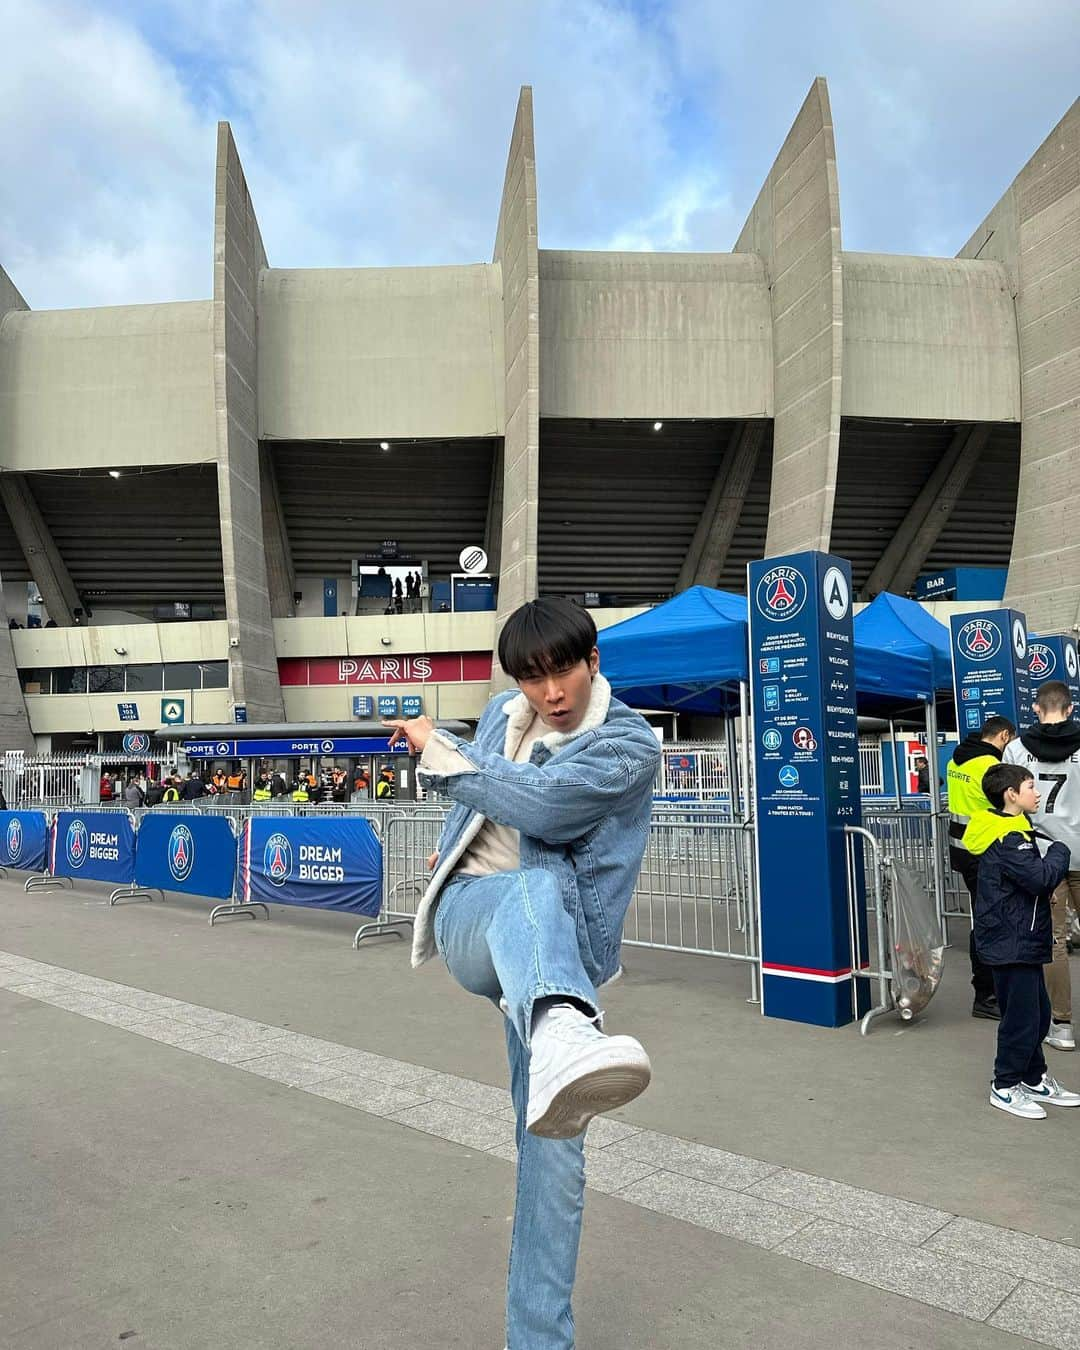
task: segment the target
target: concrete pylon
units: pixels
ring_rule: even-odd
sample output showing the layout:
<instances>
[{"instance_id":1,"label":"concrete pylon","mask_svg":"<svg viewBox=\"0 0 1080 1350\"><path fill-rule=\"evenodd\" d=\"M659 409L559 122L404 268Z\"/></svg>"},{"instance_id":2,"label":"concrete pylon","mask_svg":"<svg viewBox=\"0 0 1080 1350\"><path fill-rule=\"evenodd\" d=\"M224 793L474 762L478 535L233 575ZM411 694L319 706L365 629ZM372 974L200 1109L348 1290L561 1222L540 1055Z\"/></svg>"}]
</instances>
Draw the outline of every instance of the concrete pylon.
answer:
<instances>
[{"instance_id":1,"label":"concrete pylon","mask_svg":"<svg viewBox=\"0 0 1080 1350\"><path fill-rule=\"evenodd\" d=\"M730 445L716 476L679 575L675 590L682 591L693 585L717 586L741 515L767 430L764 420L742 422L733 432Z\"/></svg>"},{"instance_id":2,"label":"concrete pylon","mask_svg":"<svg viewBox=\"0 0 1080 1350\"><path fill-rule=\"evenodd\" d=\"M259 274L267 260L253 206L229 123L218 123L215 195L214 264L214 402L217 437L218 492L225 594L229 636L229 690L231 707L243 705L251 722L283 722L284 707L277 667L269 593L261 493L257 403L258 371L257 296Z\"/></svg>"},{"instance_id":3,"label":"concrete pylon","mask_svg":"<svg viewBox=\"0 0 1080 1350\"><path fill-rule=\"evenodd\" d=\"M1006 605L1024 611L1033 630L1054 633L1080 625L1080 539L1075 528L1080 507L1080 167L1080 100L1076 101L1037 150L958 256L999 261L1005 268L1013 287L1019 340L1022 418L1020 471L1016 520L1005 598Z\"/></svg>"},{"instance_id":4,"label":"concrete pylon","mask_svg":"<svg viewBox=\"0 0 1080 1350\"><path fill-rule=\"evenodd\" d=\"M833 125L826 81L819 77L814 83L768 175L733 251L758 253L763 260L771 296L774 416L772 476L766 556L829 548L839 455L842 364L842 288L840 210Z\"/></svg>"},{"instance_id":5,"label":"concrete pylon","mask_svg":"<svg viewBox=\"0 0 1080 1350\"><path fill-rule=\"evenodd\" d=\"M536 174L531 86L521 87L505 175L493 260L501 265L504 337L505 419L499 559L499 587L496 634L509 613L537 595L538 568L539 430L539 278ZM495 662L492 678L492 691L507 687L508 680Z\"/></svg>"},{"instance_id":6,"label":"concrete pylon","mask_svg":"<svg viewBox=\"0 0 1080 1350\"><path fill-rule=\"evenodd\" d=\"M296 590L295 570L278 485L271 446L264 443L260 448L260 487L271 615L274 619L295 617L294 594Z\"/></svg>"},{"instance_id":7,"label":"concrete pylon","mask_svg":"<svg viewBox=\"0 0 1080 1350\"><path fill-rule=\"evenodd\" d=\"M42 515L25 474L3 472L0 476L0 495L34 583L38 589L50 619L62 627L74 626L76 620L74 611L80 607L80 599L67 567Z\"/></svg>"},{"instance_id":8,"label":"concrete pylon","mask_svg":"<svg viewBox=\"0 0 1080 1350\"><path fill-rule=\"evenodd\" d=\"M3 579L0 577L0 752L7 750L33 751L35 747L24 696L20 684L6 607L3 596ZM0 342L4 339L2 333L4 317L8 312L30 308L4 270L0 267ZM0 435L0 473L7 459L3 439Z\"/></svg>"}]
</instances>

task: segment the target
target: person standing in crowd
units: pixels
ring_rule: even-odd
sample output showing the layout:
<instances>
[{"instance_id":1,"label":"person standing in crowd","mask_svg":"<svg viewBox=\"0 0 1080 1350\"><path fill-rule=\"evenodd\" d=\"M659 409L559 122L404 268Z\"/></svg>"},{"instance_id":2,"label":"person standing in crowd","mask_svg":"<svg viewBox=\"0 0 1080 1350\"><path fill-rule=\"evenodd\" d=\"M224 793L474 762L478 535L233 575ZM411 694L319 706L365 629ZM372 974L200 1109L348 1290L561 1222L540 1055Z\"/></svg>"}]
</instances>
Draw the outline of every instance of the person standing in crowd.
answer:
<instances>
[{"instance_id":1,"label":"person standing in crowd","mask_svg":"<svg viewBox=\"0 0 1080 1350\"><path fill-rule=\"evenodd\" d=\"M132 775L125 786L123 794L123 804L130 809L139 809L146 803L146 794L138 776Z\"/></svg>"},{"instance_id":2,"label":"person standing in crowd","mask_svg":"<svg viewBox=\"0 0 1080 1350\"><path fill-rule=\"evenodd\" d=\"M224 793L227 789L227 775L224 768L220 766L213 772L212 781L215 793L219 794Z\"/></svg>"},{"instance_id":3,"label":"person standing in crowd","mask_svg":"<svg viewBox=\"0 0 1080 1350\"><path fill-rule=\"evenodd\" d=\"M196 801L207 793L203 783L197 771L191 770L188 774L181 791L181 799L185 801Z\"/></svg>"},{"instance_id":4,"label":"person standing in crowd","mask_svg":"<svg viewBox=\"0 0 1080 1350\"><path fill-rule=\"evenodd\" d=\"M916 790L919 795L929 795L931 791L929 765L926 756L917 756L914 761L917 783Z\"/></svg>"},{"instance_id":5,"label":"person standing in crowd","mask_svg":"<svg viewBox=\"0 0 1080 1350\"><path fill-rule=\"evenodd\" d=\"M370 794L370 789L371 785L369 771L365 766L361 765L356 768L353 783L353 792L367 798Z\"/></svg>"},{"instance_id":6,"label":"person standing in crowd","mask_svg":"<svg viewBox=\"0 0 1080 1350\"><path fill-rule=\"evenodd\" d=\"M403 599L403 590L401 578L397 576L393 583L394 611L398 614L403 613L404 604Z\"/></svg>"},{"instance_id":7,"label":"person standing in crowd","mask_svg":"<svg viewBox=\"0 0 1080 1350\"><path fill-rule=\"evenodd\" d=\"M112 779L110 775L106 772L101 775L99 786L99 798L102 803L111 803L114 797Z\"/></svg>"},{"instance_id":8,"label":"person standing in crowd","mask_svg":"<svg viewBox=\"0 0 1080 1350\"><path fill-rule=\"evenodd\" d=\"M163 782L156 780L152 780L145 786L144 799L144 804L148 807L153 807L161 803L164 795L165 787Z\"/></svg>"},{"instance_id":9,"label":"person standing in crowd","mask_svg":"<svg viewBox=\"0 0 1080 1350\"><path fill-rule=\"evenodd\" d=\"M1072 1021L1071 981L1067 941L1070 903L1080 912L1080 723L1073 719L1073 705L1068 685L1059 681L1050 681L1039 686L1033 706L1038 722L1005 747L1004 762L1020 765L1034 775L1042 801L1031 818L1040 831L1064 844L1071 852L1070 870L1052 895L1051 908L1053 942L1052 957L1044 972L1051 1005L1051 1020L1046 1041L1053 1049L1075 1051L1076 1044Z\"/></svg>"},{"instance_id":10,"label":"person standing in crowd","mask_svg":"<svg viewBox=\"0 0 1080 1350\"><path fill-rule=\"evenodd\" d=\"M509 617L499 638L499 661L519 687L490 701L471 743L437 729L428 717L387 722L421 754L418 772L423 785L454 800L436 854L428 861L436 870L416 914L412 964L420 965L438 951L458 984L502 1008L517 1126L518 1173L507 1291L506 1329L508 1350L572 1350L575 1330L571 1305L584 1200L584 1134L592 1115L624 1105L646 1088L652 1071L644 1048L632 1037L603 1035L597 989L617 972L622 928L644 853L660 751L655 736L641 715L617 701L600 673L595 624L586 611L561 598L545 598L525 604Z\"/></svg>"},{"instance_id":11,"label":"person standing in crowd","mask_svg":"<svg viewBox=\"0 0 1080 1350\"><path fill-rule=\"evenodd\" d=\"M1040 800L1031 771L1021 765L998 763L986 771L982 786L991 807L973 812L963 836L967 850L980 859L974 930L979 957L992 971L1001 1013L994 1070L989 1099L991 1106L1021 1118L1043 1119L1046 1105L1080 1107L1080 1093L1066 1091L1048 1072L1041 1045L1050 1023L1051 1009L1042 970L1053 948L1049 897L1065 876L1071 859L1067 847L1059 841L1051 841L1034 829L1027 815L1038 811Z\"/></svg>"},{"instance_id":12,"label":"person standing in crowd","mask_svg":"<svg viewBox=\"0 0 1080 1350\"><path fill-rule=\"evenodd\" d=\"M272 793L270 777L266 772L261 772L255 781L252 796L253 804L265 804L270 802L272 798Z\"/></svg>"},{"instance_id":13,"label":"person standing in crowd","mask_svg":"<svg viewBox=\"0 0 1080 1350\"><path fill-rule=\"evenodd\" d=\"M380 775L375 787L375 796L376 800L386 801L393 800L395 795L394 770L388 766L384 766L380 771Z\"/></svg>"},{"instance_id":14,"label":"person standing in crowd","mask_svg":"<svg viewBox=\"0 0 1080 1350\"><path fill-rule=\"evenodd\" d=\"M1003 750L1015 734L1015 726L1005 717L993 716L986 720L978 732L969 734L957 747L947 766L948 807L950 815L950 861L952 868L962 876L970 896L973 920L978 885L979 857L971 852L964 843L964 832L974 812L988 810L990 805L982 789L983 778L988 769L1001 762ZM996 1020L1000 1015L992 973L978 957L973 928L968 944L974 994L972 1017Z\"/></svg>"}]
</instances>

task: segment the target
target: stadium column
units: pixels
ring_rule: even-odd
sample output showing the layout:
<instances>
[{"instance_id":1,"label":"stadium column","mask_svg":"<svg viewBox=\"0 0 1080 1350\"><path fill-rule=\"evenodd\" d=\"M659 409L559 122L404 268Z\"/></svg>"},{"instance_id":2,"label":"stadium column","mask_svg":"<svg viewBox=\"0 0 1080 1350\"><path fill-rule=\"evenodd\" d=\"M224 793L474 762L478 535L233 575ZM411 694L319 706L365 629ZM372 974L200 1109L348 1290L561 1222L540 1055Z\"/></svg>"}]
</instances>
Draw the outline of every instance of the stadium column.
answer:
<instances>
[{"instance_id":1,"label":"stadium column","mask_svg":"<svg viewBox=\"0 0 1080 1350\"><path fill-rule=\"evenodd\" d=\"M272 454L271 445L260 445L260 486L271 614L274 619L295 617L294 593L296 589L295 572Z\"/></svg>"},{"instance_id":2,"label":"stadium column","mask_svg":"<svg viewBox=\"0 0 1080 1350\"><path fill-rule=\"evenodd\" d=\"M826 80L818 78L814 83L772 167L734 249L758 254L763 258L771 297L774 429L770 506L765 556L829 548L839 450L842 362L842 292L840 212L833 127Z\"/></svg>"},{"instance_id":3,"label":"stadium column","mask_svg":"<svg viewBox=\"0 0 1080 1350\"><path fill-rule=\"evenodd\" d=\"M507 163L493 259L502 269L505 401L501 529L496 634L511 611L537 595L539 463L539 298L536 177L531 87L523 86L520 95ZM506 687L507 679L495 663L491 688Z\"/></svg>"},{"instance_id":4,"label":"stadium column","mask_svg":"<svg viewBox=\"0 0 1080 1350\"><path fill-rule=\"evenodd\" d=\"M989 437L989 426L980 424L960 426L941 459L931 472L918 496L872 571L865 588L868 600L884 590L904 595L911 589L946 524L976 466Z\"/></svg>"},{"instance_id":5,"label":"stadium column","mask_svg":"<svg viewBox=\"0 0 1080 1350\"><path fill-rule=\"evenodd\" d=\"M734 431L728 451L718 471L680 572L676 588L680 592L693 585L718 586L765 437L764 421L742 422Z\"/></svg>"},{"instance_id":6,"label":"stadium column","mask_svg":"<svg viewBox=\"0 0 1080 1350\"><path fill-rule=\"evenodd\" d=\"M5 472L0 478L0 495L34 583L37 587L49 617L62 627L75 626L75 609L81 608L79 597L71 577L41 513L25 475Z\"/></svg>"},{"instance_id":7,"label":"stadium column","mask_svg":"<svg viewBox=\"0 0 1080 1350\"><path fill-rule=\"evenodd\" d=\"M1022 415L1020 469L1017 510L1005 604L1025 612L1030 626L1041 633L1072 629L1080 620L1080 536L1075 528L1080 506L1080 177L1080 100L1076 101L1045 140L958 256L1000 261L1009 275L1014 292L1019 342Z\"/></svg>"},{"instance_id":8,"label":"stadium column","mask_svg":"<svg viewBox=\"0 0 1080 1350\"><path fill-rule=\"evenodd\" d=\"M259 271L268 265L255 213L229 124L218 123L215 205L214 258L214 388L217 435L218 495L229 646L229 687L231 708L244 707L249 722L278 722L284 720L284 707L278 675L268 583L259 458L257 390L257 311Z\"/></svg>"},{"instance_id":9,"label":"stadium column","mask_svg":"<svg viewBox=\"0 0 1080 1350\"><path fill-rule=\"evenodd\" d=\"M12 638L3 596L3 580L0 576L0 750L17 750L32 751L35 747L26 705L19 680ZM4 270L0 267L0 345L3 341L3 322L6 312L17 310L27 310L29 307ZM0 424L0 481L9 477L2 470L6 455ZM4 358L0 346L0 362Z\"/></svg>"}]
</instances>

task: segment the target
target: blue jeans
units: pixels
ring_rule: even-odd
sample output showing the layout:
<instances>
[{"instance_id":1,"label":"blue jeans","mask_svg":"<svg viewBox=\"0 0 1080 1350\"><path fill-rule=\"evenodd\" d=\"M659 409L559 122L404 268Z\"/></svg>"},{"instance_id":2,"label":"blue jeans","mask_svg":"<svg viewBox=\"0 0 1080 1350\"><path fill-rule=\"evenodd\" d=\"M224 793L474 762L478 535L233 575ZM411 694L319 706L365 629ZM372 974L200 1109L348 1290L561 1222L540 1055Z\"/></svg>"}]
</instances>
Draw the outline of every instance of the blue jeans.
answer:
<instances>
[{"instance_id":1,"label":"blue jeans","mask_svg":"<svg viewBox=\"0 0 1080 1350\"><path fill-rule=\"evenodd\" d=\"M567 995L598 1012L596 993L581 963L574 921L565 909L556 877L539 868L479 877L457 876L443 889L435 920L435 940L452 976L466 991L509 1005L506 1033L518 1152L516 1197L508 1276L506 1328L508 1350L574 1350L574 1324L571 1304L584 1202L584 1134L570 1140L551 1140L529 1134L525 1128L529 1086L529 1040L535 999Z\"/></svg>"}]
</instances>

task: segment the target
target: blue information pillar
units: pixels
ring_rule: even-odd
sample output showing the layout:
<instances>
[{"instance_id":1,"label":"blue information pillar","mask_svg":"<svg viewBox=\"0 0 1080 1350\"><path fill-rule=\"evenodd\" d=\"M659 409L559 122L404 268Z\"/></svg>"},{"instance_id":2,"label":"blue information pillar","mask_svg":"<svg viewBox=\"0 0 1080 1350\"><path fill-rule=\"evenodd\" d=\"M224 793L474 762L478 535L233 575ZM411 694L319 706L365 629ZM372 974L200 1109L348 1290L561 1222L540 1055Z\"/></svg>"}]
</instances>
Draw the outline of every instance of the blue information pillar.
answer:
<instances>
[{"instance_id":1,"label":"blue information pillar","mask_svg":"<svg viewBox=\"0 0 1080 1350\"><path fill-rule=\"evenodd\" d=\"M862 1002L852 970L845 827L861 823L850 566L846 560L813 551L749 564L750 664L754 719L755 809L761 906L763 1014L824 1026L840 1026L852 1020ZM857 914L865 951L865 899L861 865L857 870Z\"/></svg>"},{"instance_id":2,"label":"blue information pillar","mask_svg":"<svg viewBox=\"0 0 1080 1350\"><path fill-rule=\"evenodd\" d=\"M1031 699L1035 696L1039 686L1049 681L1062 681L1068 686L1075 707L1080 709L1080 670L1076 640L1068 634L1044 636L1029 634L1028 649L1028 670Z\"/></svg>"},{"instance_id":3,"label":"blue information pillar","mask_svg":"<svg viewBox=\"0 0 1080 1350\"><path fill-rule=\"evenodd\" d=\"M1007 608L950 616L950 624L955 698L959 739L979 729L989 716L1004 716L1022 730L1032 723L1026 619L1022 613Z\"/></svg>"}]
</instances>

